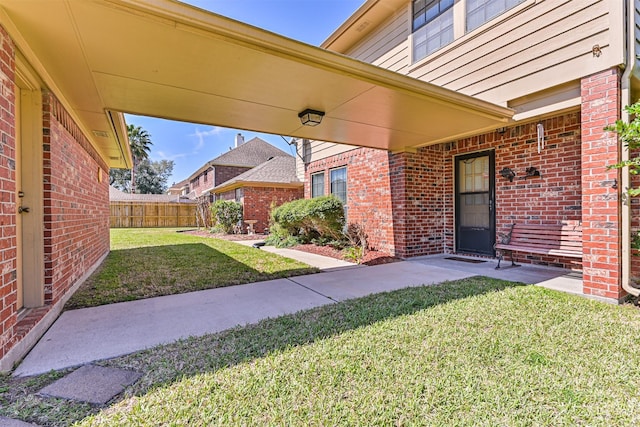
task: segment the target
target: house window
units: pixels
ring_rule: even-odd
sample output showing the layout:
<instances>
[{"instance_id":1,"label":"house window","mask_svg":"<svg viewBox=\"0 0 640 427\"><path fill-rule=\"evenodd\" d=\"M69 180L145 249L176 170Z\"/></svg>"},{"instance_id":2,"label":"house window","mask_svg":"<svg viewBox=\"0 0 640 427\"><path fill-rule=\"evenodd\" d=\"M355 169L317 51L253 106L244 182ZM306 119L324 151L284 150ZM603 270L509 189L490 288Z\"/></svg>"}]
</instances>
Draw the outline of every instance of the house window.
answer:
<instances>
[{"instance_id":1,"label":"house window","mask_svg":"<svg viewBox=\"0 0 640 427\"><path fill-rule=\"evenodd\" d=\"M413 35L412 39L413 49L413 58L414 62L420 60L444 46L452 42L454 38L453 17L453 8L454 0L413 0L413 22L412 27Z\"/></svg>"},{"instance_id":2,"label":"house window","mask_svg":"<svg viewBox=\"0 0 640 427\"><path fill-rule=\"evenodd\" d=\"M469 32L481 26L481 25L524 1L525 0L467 0L466 9L466 31Z\"/></svg>"},{"instance_id":3,"label":"house window","mask_svg":"<svg viewBox=\"0 0 640 427\"><path fill-rule=\"evenodd\" d=\"M330 178L331 194L337 197L345 206L347 202L347 181L346 167L342 168L334 169L330 171Z\"/></svg>"},{"instance_id":4,"label":"house window","mask_svg":"<svg viewBox=\"0 0 640 427\"><path fill-rule=\"evenodd\" d=\"M325 194L324 187L324 172L311 175L311 198L322 196Z\"/></svg>"}]
</instances>

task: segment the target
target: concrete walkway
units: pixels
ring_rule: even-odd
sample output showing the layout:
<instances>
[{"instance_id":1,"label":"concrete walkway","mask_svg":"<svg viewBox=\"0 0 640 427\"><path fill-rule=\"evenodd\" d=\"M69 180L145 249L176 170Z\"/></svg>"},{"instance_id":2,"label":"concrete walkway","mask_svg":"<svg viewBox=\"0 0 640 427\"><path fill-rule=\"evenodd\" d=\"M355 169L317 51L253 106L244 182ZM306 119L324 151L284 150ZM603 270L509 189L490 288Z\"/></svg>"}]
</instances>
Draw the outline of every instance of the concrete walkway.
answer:
<instances>
[{"instance_id":1,"label":"concrete walkway","mask_svg":"<svg viewBox=\"0 0 640 427\"><path fill-rule=\"evenodd\" d=\"M64 312L14 372L15 376L28 376L86 364L98 360L111 358L184 338L218 332L240 325L255 323L265 318L274 317L370 294L415 286L427 285L479 275L485 275L529 283L550 283L555 287L577 289L581 286L581 278L564 270L523 267L495 271L491 261L478 264L449 260L443 255L369 267L338 266L342 268L325 266L325 271L315 274L148 299Z\"/></svg>"}]
</instances>

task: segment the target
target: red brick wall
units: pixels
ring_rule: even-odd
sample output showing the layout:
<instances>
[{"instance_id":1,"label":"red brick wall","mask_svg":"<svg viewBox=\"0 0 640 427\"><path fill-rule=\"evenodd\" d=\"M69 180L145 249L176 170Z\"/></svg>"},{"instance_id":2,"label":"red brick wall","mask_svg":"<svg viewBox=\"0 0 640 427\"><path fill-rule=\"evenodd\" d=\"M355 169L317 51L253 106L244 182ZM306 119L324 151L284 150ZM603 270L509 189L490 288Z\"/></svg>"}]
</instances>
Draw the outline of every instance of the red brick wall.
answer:
<instances>
[{"instance_id":1,"label":"red brick wall","mask_svg":"<svg viewBox=\"0 0 640 427\"><path fill-rule=\"evenodd\" d=\"M359 148L311 163L307 166L305 182L305 197L310 197L311 192L310 188L311 174L324 171L325 185L325 195L330 194L330 169L347 166L347 222L352 223L359 223L363 225L368 235L368 243L371 248L383 250L393 253L396 246L393 226L394 222L394 213L392 209L392 193L390 184L389 165L389 155L388 151L366 148Z\"/></svg>"},{"instance_id":2,"label":"red brick wall","mask_svg":"<svg viewBox=\"0 0 640 427\"><path fill-rule=\"evenodd\" d=\"M243 220L255 220L259 221L253 226L256 233L263 233L269 225L269 216L272 205L277 206L290 201L300 199L304 197L303 187L295 188L256 187L243 187Z\"/></svg>"},{"instance_id":3,"label":"red brick wall","mask_svg":"<svg viewBox=\"0 0 640 427\"><path fill-rule=\"evenodd\" d=\"M190 183L189 188L190 191L195 191L198 196L203 192L223 183L251 169L246 167L224 166L216 166L208 169L205 178L205 172L202 173Z\"/></svg>"},{"instance_id":4,"label":"red brick wall","mask_svg":"<svg viewBox=\"0 0 640 427\"><path fill-rule=\"evenodd\" d=\"M509 127L503 133L493 132L461 140L449 145L444 158L444 176L446 224L444 252L451 253L455 250L454 237L454 162L455 156L478 151L495 150L496 220L496 233L507 233L513 223L543 224L578 223L581 219L580 112L574 112L540 121ZM576 265L576 260L554 257L514 253L515 257L520 261L571 268ZM537 123L544 125L545 146L538 154ZM506 167L511 169L517 174L512 183L498 173ZM534 166L541 173L540 177L525 178L526 168Z\"/></svg>"},{"instance_id":5,"label":"red brick wall","mask_svg":"<svg viewBox=\"0 0 640 427\"><path fill-rule=\"evenodd\" d=\"M251 169L247 167L222 166L215 166L215 186L220 185L225 182Z\"/></svg>"},{"instance_id":6,"label":"red brick wall","mask_svg":"<svg viewBox=\"0 0 640 427\"><path fill-rule=\"evenodd\" d=\"M52 94L43 94L43 130L44 186L45 270L45 303L50 304L54 303L109 250L109 206L108 167L93 148L72 119ZM102 170L102 183L98 179L99 169Z\"/></svg>"},{"instance_id":7,"label":"red brick wall","mask_svg":"<svg viewBox=\"0 0 640 427\"><path fill-rule=\"evenodd\" d=\"M445 202L447 194L450 189L445 186L444 165L445 145L421 148L417 153L399 153L390 156L391 188L393 203L394 232L396 244L396 255L404 257L442 253L446 236L445 230L446 208Z\"/></svg>"},{"instance_id":8,"label":"red brick wall","mask_svg":"<svg viewBox=\"0 0 640 427\"><path fill-rule=\"evenodd\" d=\"M621 96L620 69L614 68L581 79L582 112L582 175L583 223L583 293L617 299L623 296L620 280L621 274L620 186L613 188L614 183L619 181L619 170L608 170L606 166L618 163L620 156L617 137L614 133L606 132L602 128L620 118Z\"/></svg>"},{"instance_id":9,"label":"red brick wall","mask_svg":"<svg viewBox=\"0 0 640 427\"><path fill-rule=\"evenodd\" d=\"M189 191L195 191L196 195L200 196L203 191L213 188L215 185L215 173L214 168L211 167L206 170L206 177L204 171L189 183Z\"/></svg>"},{"instance_id":10,"label":"red brick wall","mask_svg":"<svg viewBox=\"0 0 640 427\"><path fill-rule=\"evenodd\" d=\"M507 232L513 222L525 222L535 224L555 224L561 222L580 222L581 216L580 113L574 112L541 121L545 129L545 148L538 154L536 122L509 127L502 133L493 132L453 142L419 149L416 153L404 153L390 154L385 151L361 148L311 163L306 167L305 196L310 197L310 174L325 171L325 193L329 192L329 170L336 167L347 166L348 214L350 222L364 222L374 247L405 257L454 252L454 156L481 151L494 150L496 159L496 226L498 232ZM570 267L575 266L576 260L518 254L516 258L521 261ZM512 183L497 174L504 167L509 167L518 174ZM526 167L535 166L541 173L542 177L523 179Z\"/></svg>"},{"instance_id":11,"label":"red brick wall","mask_svg":"<svg viewBox=\"0 0 640 427\"><path fill-rule=\"evenodd\" d=\"M4 357L7 352L14 344L14 331L17 320L16 302L17 298L17 281L16 270L17 266L16 217L16 209L15 144L14 121L15 105L14 76L15 71L14 52L14 45L2 27L0 27L0 101L0 256L0 358Z\"/></svg>"}]
</instances>

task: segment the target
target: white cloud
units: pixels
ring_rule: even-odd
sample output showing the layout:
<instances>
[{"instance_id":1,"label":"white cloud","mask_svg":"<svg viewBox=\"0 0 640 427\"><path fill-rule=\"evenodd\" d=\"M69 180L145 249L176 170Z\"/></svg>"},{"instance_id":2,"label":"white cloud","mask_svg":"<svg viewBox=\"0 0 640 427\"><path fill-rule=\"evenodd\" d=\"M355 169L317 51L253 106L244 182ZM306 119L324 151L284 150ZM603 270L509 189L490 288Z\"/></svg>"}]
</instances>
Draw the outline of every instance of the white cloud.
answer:
<instances>
[{"instance_id":1,"label":"white cloud","mask_svg":"<svg viewBox=\"0 0 640 427\"><path fill-rule=\"evenodd\" d=\"M194 150L194 154L204 147L206 137L218 135L224 129L217 127L213 127L209 130L201 131L196 127L194 133L188 136L194 136L197 138L197 142L196 146Z\"/></svg>"},{"instance_id":2,"label":"white cloud","mask_svg":"<svg viewBox=\"0 0 640 427\"><path fill-rule=\"evenodd\" d=\"M188 154L190 153L180 153L174 154L166 153L163 151L156 151L154 156L152 157L156 157L159 160L175 160L180 158L184 158L190 155Z\"/></svg>"}]
</instances>

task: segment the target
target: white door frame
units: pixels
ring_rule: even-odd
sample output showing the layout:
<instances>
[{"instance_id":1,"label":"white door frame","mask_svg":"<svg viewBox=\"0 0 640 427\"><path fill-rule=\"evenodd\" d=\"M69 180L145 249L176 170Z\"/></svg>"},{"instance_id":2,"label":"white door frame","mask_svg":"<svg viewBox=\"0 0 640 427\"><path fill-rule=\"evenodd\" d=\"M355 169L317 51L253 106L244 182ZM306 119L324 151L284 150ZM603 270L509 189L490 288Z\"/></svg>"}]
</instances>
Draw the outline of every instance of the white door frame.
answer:
<instances>
[{"instance_id":1,"label":"white door frame","mask_svg":"<svg viewBox=\"0 0 640 427\"><path fill-rule=\"evenodd\" d=\"M43 171L42 86L37 76L18 52L16 58L16 88L15 95L21 99L16 101L16 124L20 124L20 130L16 129L16 153L20 152L20 158L16 157L17 169L21 174L21 188L16 188L16 215L20 215L22 234L16 238L19 245L17 249L18 265L22 266L21 279L23 305L25 308L38 307L44 305L44 198ZM19 207L28 208L28 212L19 213Z\"/></svg>"}]
</instances>

